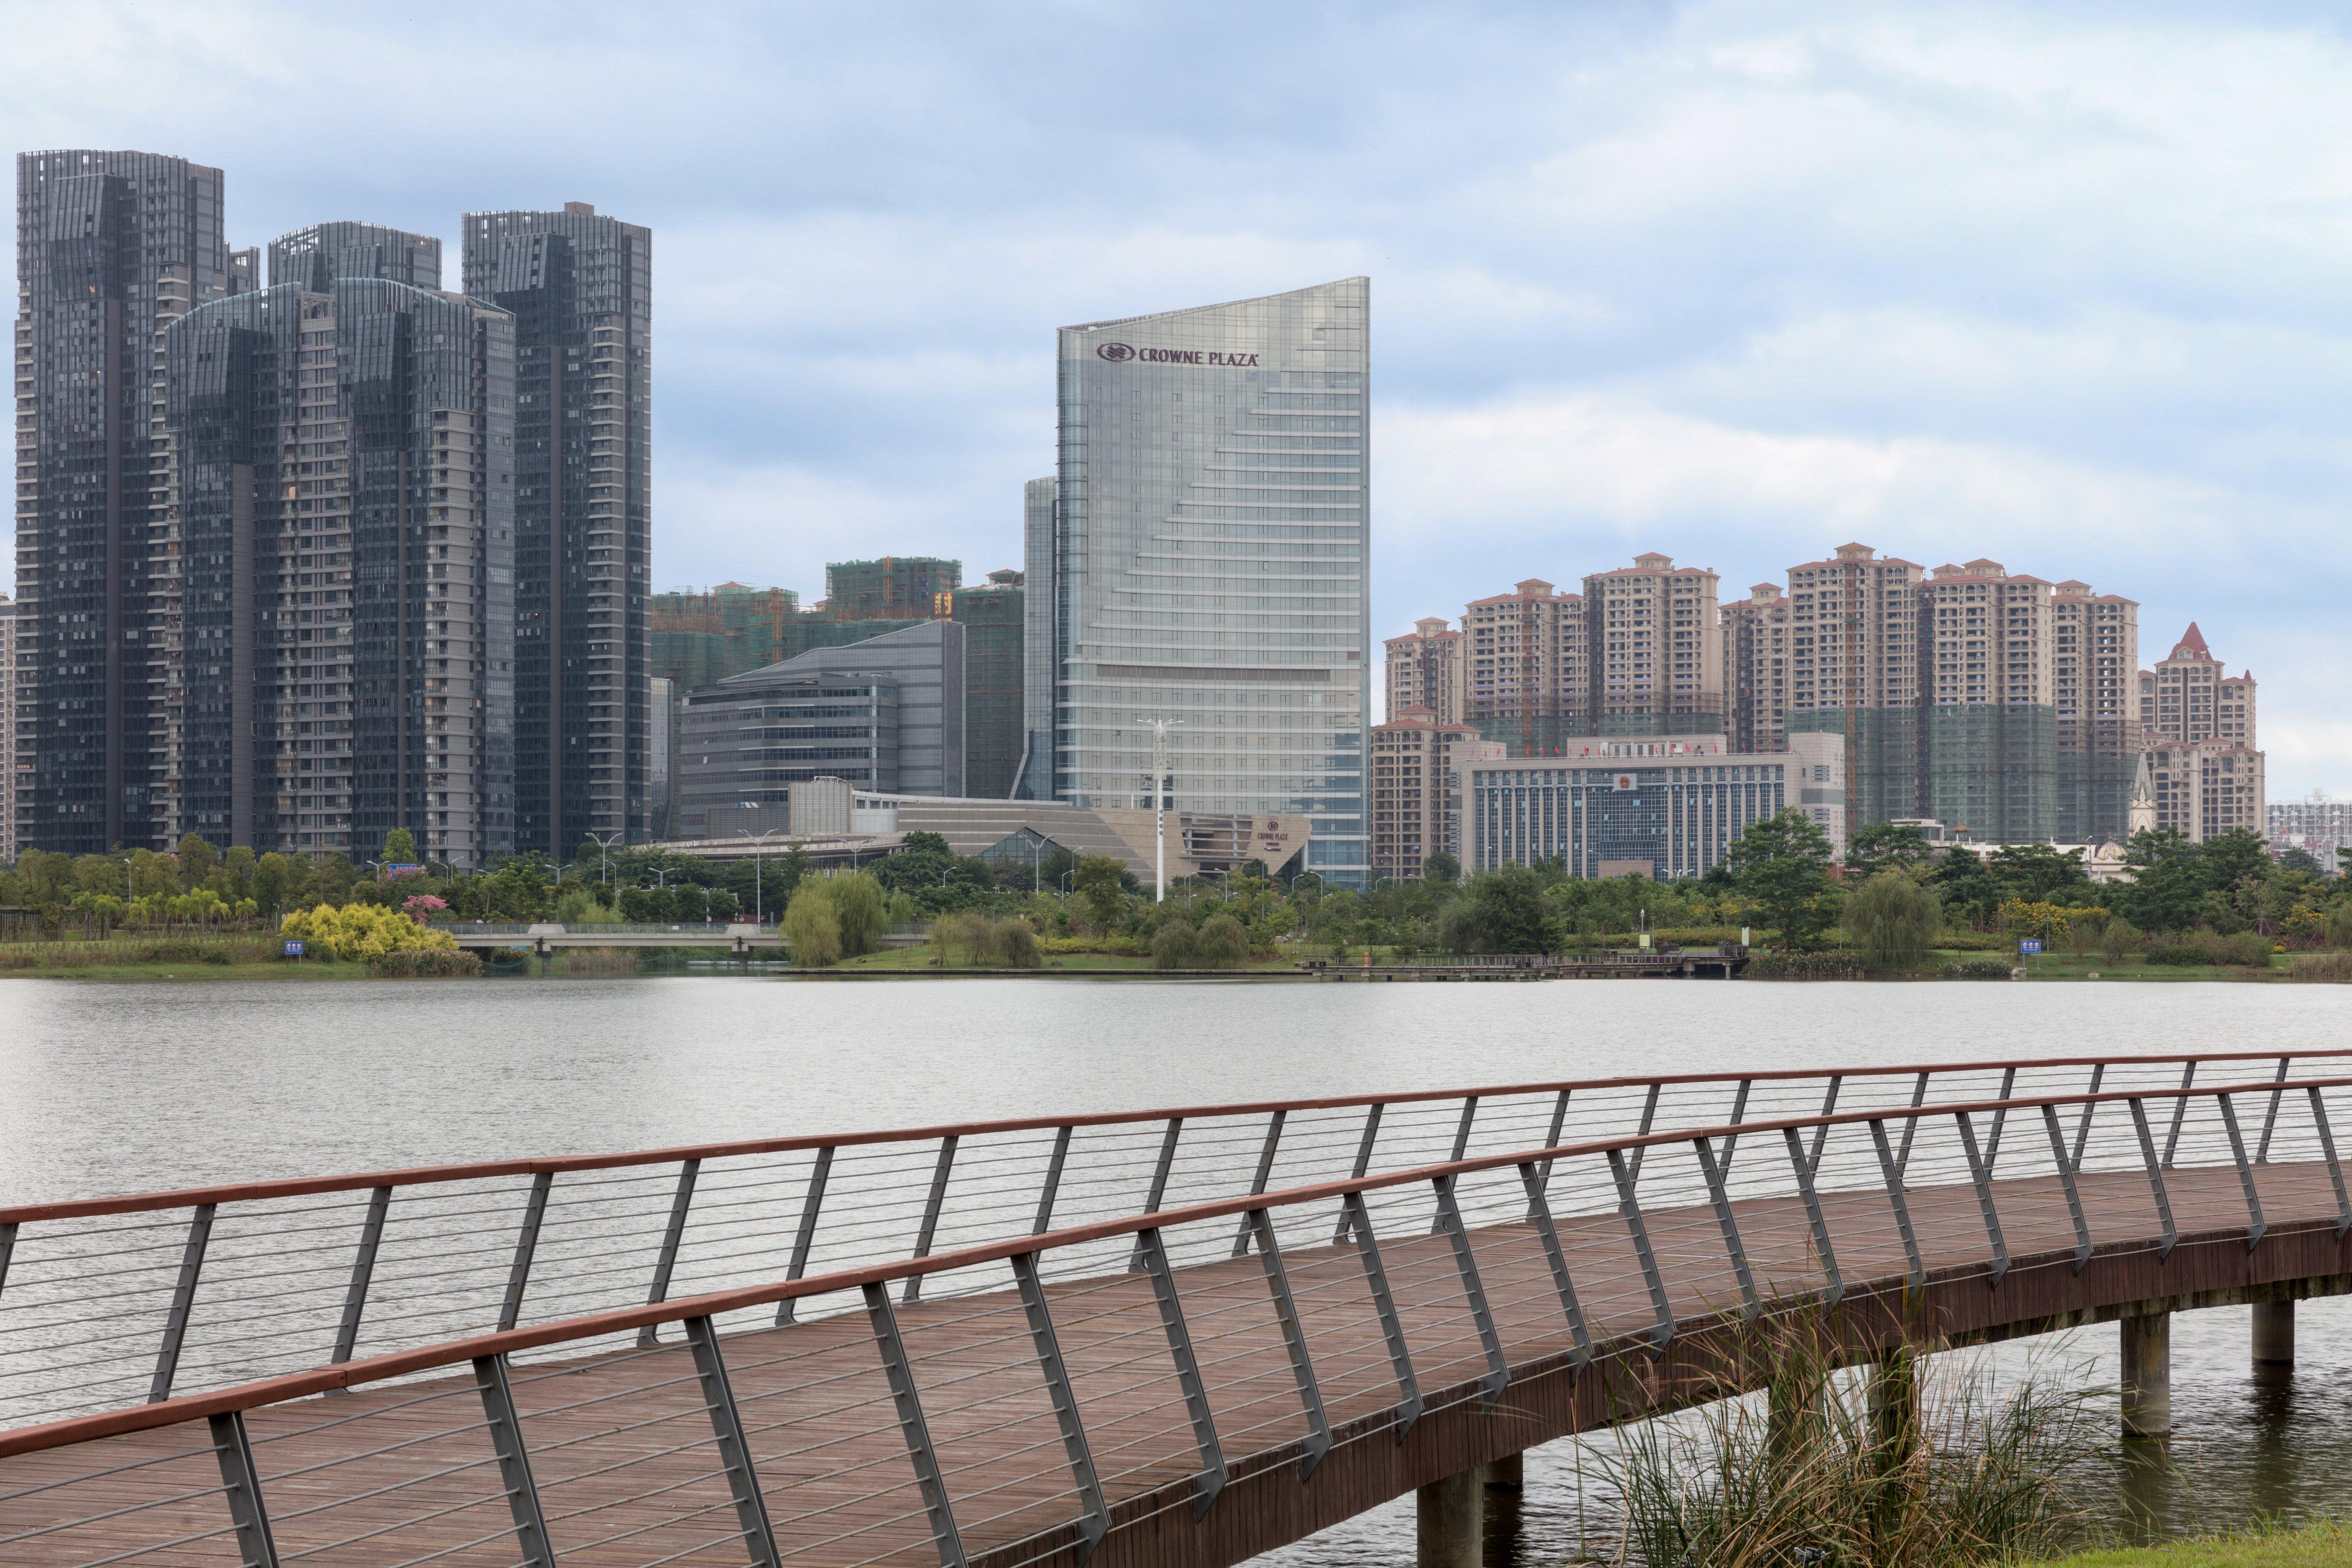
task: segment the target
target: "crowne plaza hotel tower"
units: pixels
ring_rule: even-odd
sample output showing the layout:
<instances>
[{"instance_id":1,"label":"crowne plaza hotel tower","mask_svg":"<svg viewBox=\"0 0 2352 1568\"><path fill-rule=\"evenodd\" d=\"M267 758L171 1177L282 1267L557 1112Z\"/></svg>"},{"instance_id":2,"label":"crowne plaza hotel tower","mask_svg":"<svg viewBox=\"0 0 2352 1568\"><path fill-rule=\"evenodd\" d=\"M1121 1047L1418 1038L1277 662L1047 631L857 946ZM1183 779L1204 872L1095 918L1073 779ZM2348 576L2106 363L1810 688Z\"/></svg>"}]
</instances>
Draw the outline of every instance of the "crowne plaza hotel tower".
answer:
<instances>
[{"instance_id":1,"label":"crowne plaza hotel tower","mask_svg":"<svg viewBox=\"0 0 2352 1568\"><path fill-rule=\"evenodd\" d=\"M1366 879L1364 736L1370 700L1368 596L1368 279L1356 278L1256 299L1063 328L1058 334L1058 463L1049 519L1033 500L1029 588L1029 690L1050 699L1050 731L1034 719L1020 793L1097 807L1149 802L1151 732L1139 720L1172 720L1168 804L1191 812L1305 815L1313 825L1305 864L1341 886Z\"/></svg>"}]
</instances>

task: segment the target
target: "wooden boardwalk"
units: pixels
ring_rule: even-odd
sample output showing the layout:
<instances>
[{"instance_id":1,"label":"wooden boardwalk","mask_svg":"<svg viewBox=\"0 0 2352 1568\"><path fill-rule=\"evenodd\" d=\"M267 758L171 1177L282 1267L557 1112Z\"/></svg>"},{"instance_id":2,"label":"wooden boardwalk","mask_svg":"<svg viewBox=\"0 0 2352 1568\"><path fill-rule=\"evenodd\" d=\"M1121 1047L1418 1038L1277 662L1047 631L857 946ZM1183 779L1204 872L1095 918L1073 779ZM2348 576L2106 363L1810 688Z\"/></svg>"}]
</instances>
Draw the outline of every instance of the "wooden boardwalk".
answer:
<instances>
[{"instance_id":1,"label":"wooden boardwalk","mask_svg":"<svg viewBox=\"0 0 2352 1568\"><path fill-rule=\"evenodd\" d=\"M1413 1371L1429 1411L1409 1443L1393 1430L1400 1385L1355 1245L1285 1245L1284 1256L1336 1447L1312 1479L1297 1479L1308 1425L1260 1260L1253 1256L1180 1269L1177 1281L1233 1481L1201 1524L1191 1508L1200 1455L1149 1279L1139 1272L1051 1284L1046 1295L1113 1525L1097 1561L1219 1568L1456 1469L1668 1399L1645 1357L1568 1379L1575 1346L1537 1232L1526 1224L1479 1227L1471 1240L1513 1384L1489 1410L1471 1392L1489 1368L1447 1239L1420 1233L1380 1239ZM2256 1167L2268 1238L2248 1248L2246 1201L2234 1169L2172 1171L2167 1180L2182 1245L2168 1264L2154 1258L2161 1229L2142 1174L2084 1173L2079 1189L2099 1263L2077 1272L2074 1223L2054 1177L1998 1182L1993 1188L2012 1267L2000 1289L1987 1290L1988 1231L1970 1188L1911 1189L1909 1210L1934 1288L1926 1332L1990 1337L2141 1300L2352 1271L2326 1165ZM522 1560L474 1378L448 1375L254 1409L247 1420L281 1562L385 1568L430 1563L501 1568ZM656 1346L514 1366L510 1378L556 1562L593 1568L751 1562L694 1362L672 1325ZM867 1318L862 1309L720 1339L768 1518L785 1562L827 1568L881 1563L933 1568L940 1560ZM900 1305L898 1311L965 1552L973 1563L1075 1563L1080 1501L1018 1297L1011 1289ZM236 1564L240 1552L222 1529L221 1472L200 1421L0 1460L0 1536L83 1520L0 1549L9 1563ZM1559 1234L1598 1349L1648 1338L1654 1312L1625 1224L1609 1214L1561 1219ZM1644 1211L1671 1307L1685 1333L1706 1330L1741 1300L1717 1214L1704 1206ZM1884 1191L1823 1193L1823 1214L1850 1300L1902 1291L1907 1259ZM1759 1289L1788 1297L1819 1289L1823 1279L1802 1205L1792 1195L1733 1205Z\"/></svg>"}]
</instances>

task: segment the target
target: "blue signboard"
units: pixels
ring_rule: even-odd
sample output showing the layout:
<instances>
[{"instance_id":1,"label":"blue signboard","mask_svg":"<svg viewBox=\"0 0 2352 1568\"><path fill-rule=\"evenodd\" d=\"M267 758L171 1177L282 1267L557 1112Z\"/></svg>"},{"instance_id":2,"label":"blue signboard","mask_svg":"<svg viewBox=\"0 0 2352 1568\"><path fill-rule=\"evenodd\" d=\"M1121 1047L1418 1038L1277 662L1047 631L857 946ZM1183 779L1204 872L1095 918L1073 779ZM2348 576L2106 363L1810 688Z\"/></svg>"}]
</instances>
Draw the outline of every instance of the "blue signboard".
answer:
<instances>
[{"instance_id":1,"label":"blue signboard","mask_svg":"<svg viewBox=\"0 0 2352 1568\"><path fill-rule=\"evenodd\" d=\"M304 942L297 940L289 940L284 942L284 951L285 956L299 958L304 954Z\"/></svg>"},{"instance_id":2,"label":"blue signboard","mask_svg":"<svg viewBox=\"0 0 2352 1568\"><path fill-rule=\"evenodd\" d=\"M2042 942L2035 938L2021 940L2019 952L2022 954L2040 954L2043 949Z\"/></svg>"}]
</instances>

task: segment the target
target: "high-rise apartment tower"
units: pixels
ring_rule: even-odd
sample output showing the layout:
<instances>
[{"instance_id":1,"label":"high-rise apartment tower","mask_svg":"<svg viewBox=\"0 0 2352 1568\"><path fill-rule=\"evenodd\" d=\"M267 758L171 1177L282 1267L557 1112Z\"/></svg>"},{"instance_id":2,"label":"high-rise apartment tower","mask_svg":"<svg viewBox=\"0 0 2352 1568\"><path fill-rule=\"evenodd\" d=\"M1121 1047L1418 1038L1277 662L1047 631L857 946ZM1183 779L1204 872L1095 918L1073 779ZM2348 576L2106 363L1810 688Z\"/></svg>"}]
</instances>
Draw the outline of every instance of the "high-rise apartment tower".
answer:
<instances>
[{"instance_id":1,"label":"high-rise apartment tower","mask_svg":"<svg viewBox=\"0 0 2352 1568\"><path fill-rule=\"evenodd\" d=\"M1255 300L1063 328L1058 335L1059 460L1048 571L1029 576L1029 601L1051 614L1031 685L1052 685L1051 796L1082 805L1125 805L1152 798L1150 720L1174 720L1171 803L1188 811L1306 815L1313 824L1307 863L1338 885L1367 879L1364 732L1372 699L1368 603L1368 279L1356 278ZM1033 741L1028 787L1045 794Z\"/></svg>"},{"instance_id":2,"label":"high-rise apartment tower","mask_svg":"<svg viewBox=\"0 0 2352 1568\"><path fill-rule=\"evenodd\" d=\"M1517 754L1549 754L1566 736L1587 733L1591 698L1585 599L1576 594L1557 592L1549 582L1531 578L1516 584L1513 592L1471 602L1465 607L1459 655L1460 719Z\"/></svg>"},{"instance_id":3,"label":"high-rise apartment tower","mask_svg":"<svg viewBox=\"0 0 2352 1568\"><path fill-rule=\"evenodd\" d=\"M512 478L515 489L516 748L517 847L568 858L590 833L645 837L648 812L651 232L570 202L560 211L475 212L463 218L464 291L515 316L516 400Z\"/></svg>"},{"instance_id":4,"label":"high-rise apartment tower","mask_svg":"<svg viewBox=\"0 0 2352 1568\"><path fill-rule=\"evenodd\" d=\"M1386 681L1384 714L1392 721L1412 706L1428 710L1434 722L1448 724L1460 722L1464 703L1464 634L1448 629L1444 618L1431 616L1416 620L1414 632L1384 640Z\"/></svg>"},{"instance_id":5,"label":"high-rise apartment tower","mask_svg":"<svg viewBox=\"0 0 2352 1568\"><path fill-rule=\"evenodd\" d=\"M1722 733L1725 715L1717 575L1710 570L1675 567L1671 557L1650 552L1636 557L1633 566L1591 574L1583 580L1582 606L1587 647L1585 713L1593 734L1635 736Z\"/></svg>"},{"instance_id":6,"label":"high-rise apartment tower","mask_svg":"<svg viewBox=\"0 0 2352 1568\"><path fill-rule=\"evenodd\" d=\"M408 829L424 857L471 868L513 848L513 318L478 301L359 273L341 275L333 255L302 257L289 281L201 305L165 331L162 378L176 458L170 495L183 592L173 700L159 719L174 830L263 851L372 853L393 829Z\"/></svg>"},{"instance_id":7,"label":"high-rise apartment tower","mask_svg":"<svg viewBox=\"0 0 2352 1568\"><path fill-rule=\"evenodd\" d=\"M102 852L113 845L165 848L171 816L157 740L171 702L167 650L177 636L178 591L167 501L171 459L157 367L164 328L192 309L236 287L223 228L223 172L176 157L126 151L66 150L21 153L17 159L16 470L16 584L19 599L19 721L14 741L20 789L20 841L27 847L76 854ZM249 279L249 255L234 270Z\"/></svg>"}]
</instances>

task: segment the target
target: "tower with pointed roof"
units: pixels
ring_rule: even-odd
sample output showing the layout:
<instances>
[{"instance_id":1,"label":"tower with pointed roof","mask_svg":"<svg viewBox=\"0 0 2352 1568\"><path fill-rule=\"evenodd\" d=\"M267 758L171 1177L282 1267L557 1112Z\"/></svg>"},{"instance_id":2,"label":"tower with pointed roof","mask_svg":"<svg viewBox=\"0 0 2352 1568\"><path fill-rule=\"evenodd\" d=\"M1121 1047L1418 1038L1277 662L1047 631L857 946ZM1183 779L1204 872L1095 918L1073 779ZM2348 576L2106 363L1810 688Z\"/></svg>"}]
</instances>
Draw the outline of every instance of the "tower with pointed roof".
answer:
<instances>
[{"instance_id":1,"label":"tower with pointed roof","mask_svg":"<svg viewBox=\"0 0 2352 1568\"><path fill-rule=\"evenodd\" d=\"M2239 827L2265 832L2265 756L2259 749L2256 726L2257 682L2250 670L2233 679L2193 620L2165 658L2138 674L2138 716L2153 787L2156 826L2178 829L2197 843Z\"/></svg>"}]
</instances>

